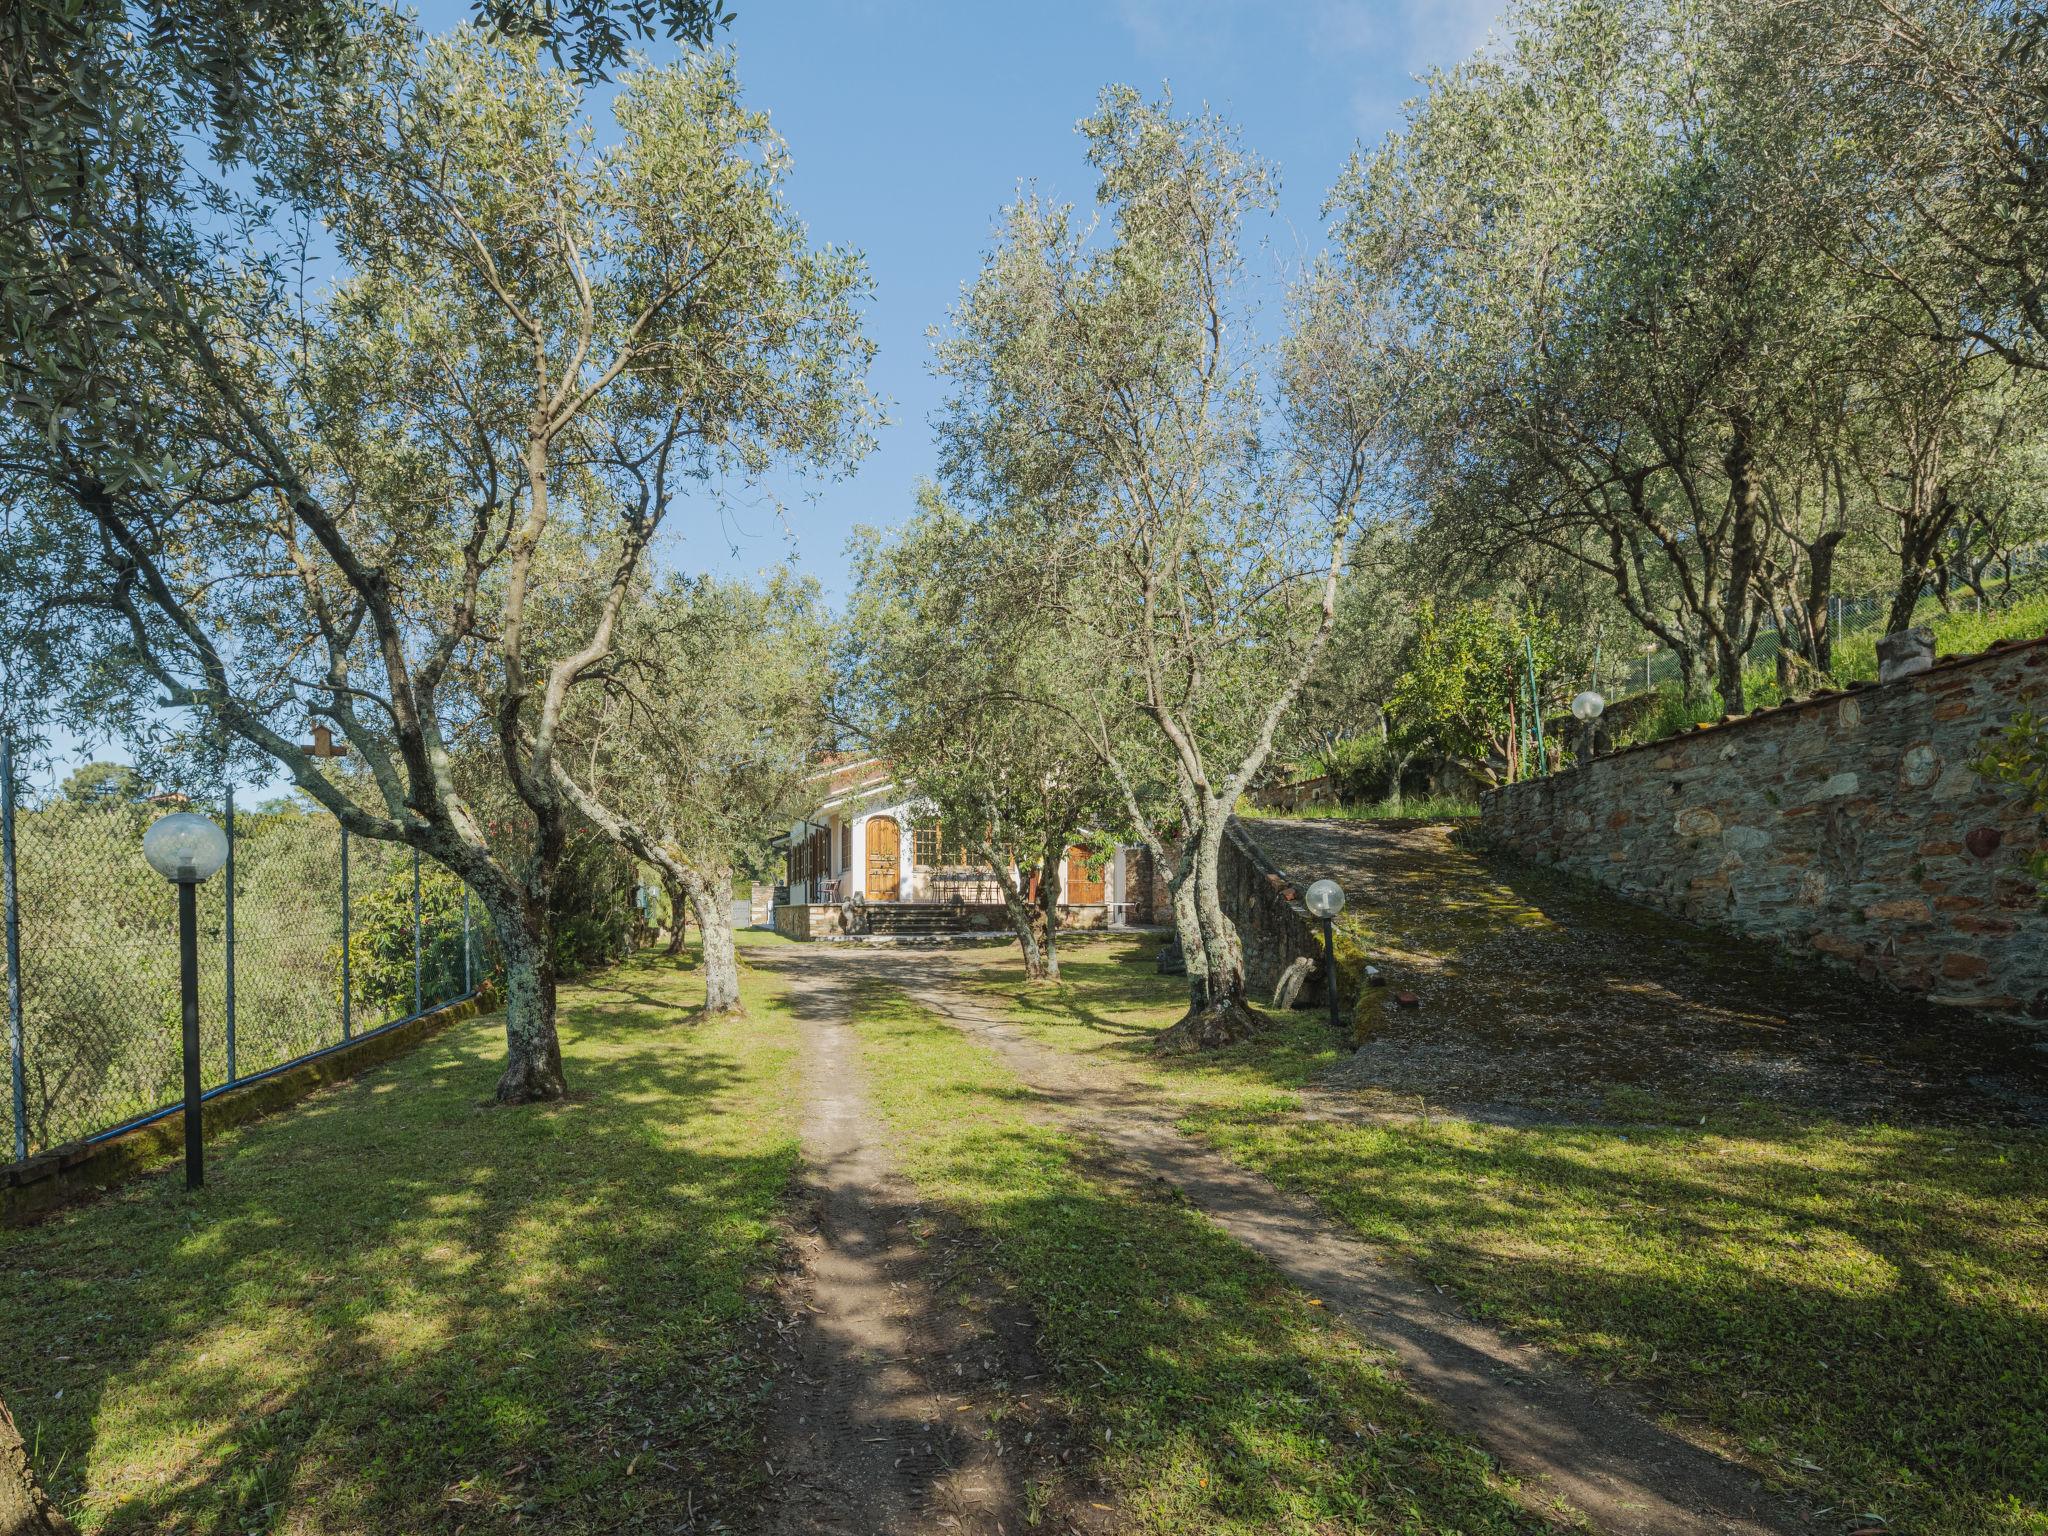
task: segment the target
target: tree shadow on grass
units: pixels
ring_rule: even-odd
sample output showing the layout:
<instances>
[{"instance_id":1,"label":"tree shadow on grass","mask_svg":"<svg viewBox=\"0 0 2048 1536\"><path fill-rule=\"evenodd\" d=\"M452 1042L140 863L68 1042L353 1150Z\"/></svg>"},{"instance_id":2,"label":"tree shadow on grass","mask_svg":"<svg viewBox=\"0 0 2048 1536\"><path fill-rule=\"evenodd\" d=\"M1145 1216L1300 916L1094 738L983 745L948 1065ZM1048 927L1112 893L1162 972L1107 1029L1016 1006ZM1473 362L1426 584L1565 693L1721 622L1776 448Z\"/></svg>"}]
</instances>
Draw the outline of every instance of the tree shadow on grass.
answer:
<instances>
[{"instance_id":1,"label":"tree shadow on grass","mask_svg":"<svg viewBox=\"0 0 2048 1536\"><path fill-rule=\"evenodd\" d=\"M1455 1286L1484 1315L1598 1370L1641 1380L1665 1404L1757 1455L1817 1499L1886 1510L1896 1528L2030 1532L2048 1508L2048 1301L2033 1257L2046 1239L2040 1136L2037 1131L1954 1127L1951 1098L1901 1124L1846 1124L1829 1102L1711 1105L1706 1126L1558 1123L1497 1127L1453 1119L1384 1125L1304 1117L1293 1102L1224 1093L1194 1115L1207 1138L1274 1178L1317 1199L1365 1236L1397 1249L1426 1279ZM1309 1054L1314 1036L1295 1020L1230 1053L1152 1064L1168 1084L1203 1077L1291 1087ZM1532 880L1517 898L1560 931L1582 924L1596 952L1579 974L1584 989L1629 986L1645 953L1614 942L1599 902ZM1510 1097L1541 1058L1512 1044L1485 1066L1497 1079L1442 1078L1445 1096ZM1758 1014L1803 980L1768 973L1710 980L1730 1014ZM1117 1103L1173 1121L1188 1107L1143 1083L1116 1085ZM1447 966L1439 987L1484 986L1496 1000L1505 994L1483 965L1464 955ZM1712 938L1661 917L1650 920L1684 954ZM1073 1112L1101 1106L1081 1079L1071 1097L1046 1096ZM1415 1031L1453 1034L1459 1028L1441 1007L1420 1020ZM1818 1018L1859 1019L1853 991ZM1894 1028L1913 1023L1916 1007L1886 998ZM1926 1101L1892 1093L1878 1107L1926 1110ZM1153 983L1104 983L1116 997Z\"/></svg>"},{"instance_id":2,"label":"tree shadow on grass","mask_svg":"<svg viewBox=\"0 0 2048 1536\"><path fill-rule=\"evenodd\" d=\"M972 1252L1039 1319L1039 1348L1097 1473L1146 1529L1227 1532L1385 1528L1499 1533L1547 1528L1502 1484L1485 1456L1442 1424L1397 1377L1383 1353L1327 1322L1267 1265L1166 1190L1130 1188L1089 1170L1081 1144L1058 1130L1021 1120L1015 1093L934 1060L916 1114L944 1130L907 1152L918 1183L975 1242ZM895 1034L910 1050L930 1023L870 1007L863 1015L863 1030Z\"/></svg>"},{"instance_id":3,"label":"tree shadow on grass","mask_svg":"<svg viewBox=\"0 0 2048 1536\"><path fill-rule=\"evenodd\" d=\"M497 1068L498 1020L460 1026L409 1055L215 1146L206 1191L188 1199L172 1171L0 1242L0 1348L13 1363L3 1384L56 1494L91 1527L113 1531L510 1529L521 1520L573 1532L650 1519L673 1528L748 1504L766 1382L759 1282L772 1265L778 1211L795 1167L793 1142L772 1116L734 1112L780 1093L738 1035L660 1026L678 1015L651 968L637 967L629 1004L591 1003L565 988L564 1034L574 1101L512 1110L481 1107Z\"/></svg>"},{"instance_id":4,"label":"tree shadow on grass","mask_svg":"<svg viewBox=\"0 0 2048 1536\"><path fill-rule=\"evenodd\" d=\"M1817 1496L1883 1512L1895 1527L1961 1532L2033 1530L2007 1498L2048 1511L2048 1310L2030 1253L2042 1239L2038 1149L2022 1134L1980 1138L1963 1157L1936 1132L1864 1135L1821 1120L1738 1138L1711 1131L1624 1132L1591 1127L1504 1129L1441 1124L1363 1129L1277 1117L1206 1128L1220 1143L1282 1184L1313 1196L1367 1237L1392 1244L1429 1280L1456 1286L1473 1310L1591 1366L1641 1380L1664 1406L1699 1418Z\"/></svg>"}]
</instances>

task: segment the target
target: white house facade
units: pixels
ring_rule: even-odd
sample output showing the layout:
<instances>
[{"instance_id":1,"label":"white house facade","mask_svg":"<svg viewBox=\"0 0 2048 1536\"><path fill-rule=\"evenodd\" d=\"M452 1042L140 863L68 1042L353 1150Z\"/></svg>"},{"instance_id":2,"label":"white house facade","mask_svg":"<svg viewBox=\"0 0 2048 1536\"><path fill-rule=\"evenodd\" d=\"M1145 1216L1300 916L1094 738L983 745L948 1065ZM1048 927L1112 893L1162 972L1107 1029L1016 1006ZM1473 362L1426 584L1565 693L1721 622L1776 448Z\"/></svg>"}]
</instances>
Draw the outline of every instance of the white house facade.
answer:
<instances>
[{"instance_id":1,"label":"white house facade","mask_svg":"<svg viewBox=\"0 0 2048 1536\"><path fill-rule=\"evenodd\" d=\"M793 937L805 938L865 929L879 934L1003 928L1002 891L987 870L971 862L911 786L898 781L886 759L870 758L836 762L817 774L819 802L776 840L784 852L785 878L776 893L775 927ZM1071 847L1059 870L1061 922L1068 927L1118 926L1152 921L1150 856L1140 847L1091 848Z\"/></svg>"}]
</instances>

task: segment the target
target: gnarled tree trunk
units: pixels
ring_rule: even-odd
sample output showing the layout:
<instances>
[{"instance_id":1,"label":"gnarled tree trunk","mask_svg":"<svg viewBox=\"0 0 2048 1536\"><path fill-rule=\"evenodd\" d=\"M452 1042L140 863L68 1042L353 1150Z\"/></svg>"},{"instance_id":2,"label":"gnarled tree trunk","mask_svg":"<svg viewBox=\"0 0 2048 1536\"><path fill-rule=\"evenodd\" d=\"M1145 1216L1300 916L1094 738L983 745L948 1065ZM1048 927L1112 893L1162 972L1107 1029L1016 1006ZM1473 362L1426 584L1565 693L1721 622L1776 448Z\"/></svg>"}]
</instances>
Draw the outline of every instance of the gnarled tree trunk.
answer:
<instances>
[{"instance_id":1,"label":"gnarled tree trunk","mask_svg":"<svg viewBox=\"0 0 2048 1536\"><path fill-rule=\"evenodd\" d=\"M1158 1036L1154 1050L1175 1054L1233 1044L1252 1035L1260 1023L1249 1007L1240 940L1233 922L1221 907L1219 876L1222 844L1230 807L1212 803L1207 809L1195 857L1192 908L1199 935L1204 988L1201 998L1192 998L1189 1013ZM1191 993L1197 955L1189 953Z\"/></svg>"},{"instance_id":2,"label":"gnarled tree trunk","mask_svg":"<svg viewBox=\"0 0 2048 1536\"><path fill-rule=\"evenodd\" d=\"M507 1063L496 1089L497 1102L508 1104L555 1100L565 1096L566 1084L556 1024L556 977L545 923L536 920L524 901L485 888L478 891L493 922L504 966Z\"/></svg>"},{"instance_id":3,"label":"gnarled tree trunk","mask_svg":"<svg viewBox=\"0 0 2048 1536\"><path fill-rule=\"evenodd\" d=\"M1186 871L1170 885L1172 910L1177 939L1184 959L1189 995L1189 1013L1197 1013L1206 1006L1209 996L1209 975L1205 944L1198 912L1196 892L1187 863L1188 855L1184 854L1182 862Z\"/></svg>"},{"instance_id":4,"label":"gnarled tree trunk","mask_svg":"<svg viewBox=\"0 0 2048 1536\"><path fill-rule=\"evenodd\" d=\"M43 1493L36 1480L25 1442L4 1404L0 1402L0 1536L78 1536L74 1528Z\"/></svg>"},{"instance_id":5,"label":"gnarled tree trunk","mask_svg":"<svg viewBox=\"0 0 2048 1536\"><path fill-rule=\"evenodd\" d=\"M1057 945L1061 868L1064 861L1065 848L1063 839L1058 846L1048 846L1042 855L1039 894L1039 923L1042 936L1043 980L1057 981L1060 975Z\"/></svg>"},{"instance_id":6,"label":"gnarled tree trunk","mask_svg":"<svg viewBox=\"0 0 2048 1536\"><path fill-rule=\"evenodd\" d=\"M665 952L670 958L678 957L683 953L686 943L689 905L686 889L665 870L660 873L670 909L669 937Z\"/></svg>"},{"instance_id":7,"label":"gnarled tree trunk","mask_svg":"<svg viewBox=\"0 0 2048 1536\"><path fill-rule=\"evenodd\" d=\"M1049 980L1046 949L1040 938L1040 916L1027 896L1013 862L1001 851L986 847L982 849L983 862L995 879L1002 896L1006 916L1019 943L1027 980L1037 982Z\"/></svg>"}]
</instances>

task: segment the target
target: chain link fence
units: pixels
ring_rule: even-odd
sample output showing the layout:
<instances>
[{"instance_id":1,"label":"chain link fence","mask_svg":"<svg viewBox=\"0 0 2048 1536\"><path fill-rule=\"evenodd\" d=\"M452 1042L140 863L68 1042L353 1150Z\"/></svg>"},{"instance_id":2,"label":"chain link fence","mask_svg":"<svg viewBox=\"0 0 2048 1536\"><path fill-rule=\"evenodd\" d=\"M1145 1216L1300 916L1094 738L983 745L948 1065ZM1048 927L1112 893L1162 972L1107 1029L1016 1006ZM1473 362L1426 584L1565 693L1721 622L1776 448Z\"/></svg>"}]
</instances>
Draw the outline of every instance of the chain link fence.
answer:
<instances>
[{"instance_id":1,"label":"chain link fence","mask_svg":"<svg viewBox=\"0 0 2048 1536\"><path fill-rule=\"evenodd\" d=\"M138 801L115 794L36 794L15 783L0 741L0 898L4 898L6 1031L0 1050L10 1101L9 1155L17 1160L68 1142L107 1134L172 1107L182 1093L176 892L142 860L142 832L160 815L187 808L216 817L231 836L229 864L197 891L202 1065L209 1092L271 1072L472 992L495 961L487 921L457 875L408 848L349 836L325 811L295 807L250 809L167 796Z\"/></svg>"},{"instance_id":2,"label":"chain link fence","mask_svg":"<svg viewBox=\"0 0 2048 1536\"><path fill-rule=\"evenodd\" d=\"M1611 690L1611 701L1680 681L1681 668L1676 651L1655 647L1633 659L1610 656L1599 665L1597 683ZM1992 608L2002 608L2048 593L2048 543L2020 549L2012 555L2010 578L2002 574L1986 587ZM1837 643L1880 626L1890 610L1890 596L1867 595L1830 598L1830 625ZM1773 617L1766 615L1761 630L1746 659L1751 666L1775 663L1782 640ZM1924 589L1916 622L1925 622L1939 607L1931 586ZM1970 609L1979 602L1975 595L1966 588L1951 590L1949 599L1958 609Z\"/></svg>"}]
</instances>

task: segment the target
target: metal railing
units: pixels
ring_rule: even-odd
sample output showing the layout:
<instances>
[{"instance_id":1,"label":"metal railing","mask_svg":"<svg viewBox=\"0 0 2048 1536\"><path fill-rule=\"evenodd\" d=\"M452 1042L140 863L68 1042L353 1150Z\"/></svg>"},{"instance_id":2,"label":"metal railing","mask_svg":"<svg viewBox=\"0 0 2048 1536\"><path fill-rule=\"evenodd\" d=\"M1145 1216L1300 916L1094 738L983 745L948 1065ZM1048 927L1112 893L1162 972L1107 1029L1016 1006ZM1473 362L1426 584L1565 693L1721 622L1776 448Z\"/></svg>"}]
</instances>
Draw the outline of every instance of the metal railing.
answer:
<instances>
[{"instance_id":1,"label":"metal railing","mask_svg":"<svg viewBox=\"0 0 2048 1536\"><path fill-rule=\"evenodd\" d=\"M198 890L202 1061L208 1094L285 1068L472 993L493 962L489 926L458 876L412 849L352 837L325 811L290 805L238 808L231 791L213 805L175 795L140 801L90 792L26 794L0 739L0 917L5 927L5 1047L11 1156L15 1161L68 1142L104 1136L167 1112L181 1085L175 892L141 858L141 833L159 813L193 808L218 817L230 840L227 866Z\"/></svg>"}]
</instances>

